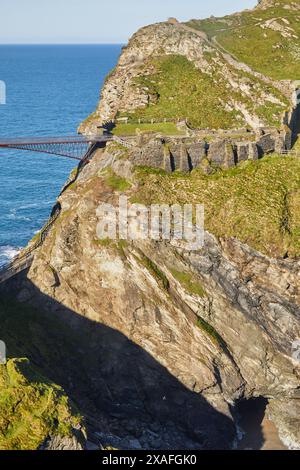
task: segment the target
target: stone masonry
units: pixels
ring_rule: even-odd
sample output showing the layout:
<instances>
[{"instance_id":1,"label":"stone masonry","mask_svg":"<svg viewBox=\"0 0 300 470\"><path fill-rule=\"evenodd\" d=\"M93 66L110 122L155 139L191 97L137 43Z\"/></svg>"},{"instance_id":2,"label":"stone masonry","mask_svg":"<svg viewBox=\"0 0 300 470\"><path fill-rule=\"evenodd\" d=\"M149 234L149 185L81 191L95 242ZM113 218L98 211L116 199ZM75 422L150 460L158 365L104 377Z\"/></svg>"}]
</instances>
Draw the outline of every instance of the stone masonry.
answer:
<instances>
[{"instance_id":1,"label":"stone masonry","mask_svg":"<svg viewBox=\"0 0 300 470\"><path fill-rule=\"evenodd\" d=\"M256 160L267 154L275 152L279 153L290 148L291 137L288 131L277 132L272 131L268 132L262 130L256 136L256 140L248 140L236 141L232 138L225 139L217 138L211 142L183 137L164 140L162 137L144 136L142 140L138 138L136 144L129 153L129 160L135 165L142 166L146 166L163 169L168 172L173 172L177 170L187 172L197 168L201 168L209 172L213 168L230 168L236 166L238 163L249 160Z\"/></svg>"}]
</instances>

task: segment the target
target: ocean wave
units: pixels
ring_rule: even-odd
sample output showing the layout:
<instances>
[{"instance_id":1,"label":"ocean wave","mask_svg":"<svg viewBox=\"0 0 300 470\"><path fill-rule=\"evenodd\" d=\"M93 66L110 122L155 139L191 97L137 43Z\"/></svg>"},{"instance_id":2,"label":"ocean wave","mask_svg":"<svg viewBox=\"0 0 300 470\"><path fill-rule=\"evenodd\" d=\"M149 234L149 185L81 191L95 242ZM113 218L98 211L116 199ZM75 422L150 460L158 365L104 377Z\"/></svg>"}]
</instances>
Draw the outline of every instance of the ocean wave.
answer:
<instances>
[{"instance_id":1,"label":"ocean wave","mask_svg":"<svg viewBox=\"0 0 300 470\"><path fill-rule=\"evenodd\" d=\"M36 203L30 203L23 205L20 206L16 209L15 210L17 211L31 209L37 208L46 207L53 205L55 201L53 200L49 200L51 201L40 201Z\"/></svg>"},{"instance_id":2,"label":"ocean wave","mask_svg":"<svg viewBox=\"0 0 300 470\"><path fill-rule=\"evenodd\" d=\"M19 216L17 213L18 209L16 208L12 209L11 209L9 213L6 216L7 219L10 220L18 220L28 222L32 221L31 220L31 218L27 217L26 216L21 214Z\"/></svg>"},{"instance_id":3,"label":"ocean wave","mask_svg":"<svg viewBox=\"0 0 300 470\"><path fill-rule=\"evenodd\" d=\"M17 256L21 249L20 247L10 246L11 245L7 245L3 246L0 246L0 266L2 266L9 262L10 261L16 256Z\"/></svg>"}]
</instances>

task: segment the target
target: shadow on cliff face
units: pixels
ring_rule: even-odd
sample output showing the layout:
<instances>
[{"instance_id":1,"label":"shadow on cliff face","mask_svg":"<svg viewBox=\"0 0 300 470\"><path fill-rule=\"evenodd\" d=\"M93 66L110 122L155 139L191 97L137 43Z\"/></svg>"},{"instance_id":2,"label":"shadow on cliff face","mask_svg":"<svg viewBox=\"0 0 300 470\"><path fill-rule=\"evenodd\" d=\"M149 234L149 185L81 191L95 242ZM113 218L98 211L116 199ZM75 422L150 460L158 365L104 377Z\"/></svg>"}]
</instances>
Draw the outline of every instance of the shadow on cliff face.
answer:
<instances>
[{"instance_id":1,"label":"shadow on cliff face","mask_svg":"<svg viewBox=\"0 0 300 470\"><path fill-rule=\"evenodd\" d=\"M295 109L293 114L292 121L292 129L293 133L292 136L292 146L294 146L297 142L297 146L298 146L300 137L300 102ZM300 93L299 96L300 98Z\"/></svg>"},{"instance_id":2,"label":"shadow on cliff face","mask_svg":"<svg viewBox=\"0 0 300 470\"><path fill-rule=\"evenodd\" d=\"M63 387L87 421L103 433L116 435L122 438L138 440L144 448L167 449L225 449L230 447L235 435L235 428L231 419L217 411L200 395L189 390L153 357L122 334L108 326L91 321L42 294L34 285L28 285L32 294L31 302L36 307L17 302L2 291L0 301L1 339L6 341L9 357L28 357L47 377Z\"/></svg>"}]
</instances>

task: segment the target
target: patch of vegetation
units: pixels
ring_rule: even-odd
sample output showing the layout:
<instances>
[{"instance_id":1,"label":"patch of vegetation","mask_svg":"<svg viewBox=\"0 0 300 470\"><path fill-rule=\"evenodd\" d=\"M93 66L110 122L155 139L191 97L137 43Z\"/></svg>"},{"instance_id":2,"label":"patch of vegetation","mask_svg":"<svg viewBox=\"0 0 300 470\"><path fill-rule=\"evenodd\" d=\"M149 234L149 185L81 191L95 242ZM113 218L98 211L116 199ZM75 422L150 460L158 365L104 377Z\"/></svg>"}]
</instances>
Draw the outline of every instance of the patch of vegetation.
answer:
<instances>
[{"instance_id":1,"label":"patch of vegetation","mask_svg":"<svg viewBox=\"0 0 300 470\"><path fill-rule=\"evenodd\" d=\"M211 39L215 37L219 44L240 61L250 65L253 69L278 80L287 79L298 80L300 76L300 43L299 39L300 35L300 28L299 15L292 11L283 8L285 4L292 3L292 0L278 0L275 5L265 10L261 10L245 11L239 14L216 18L212 17L204 20L192 20L187 24L196 29L206 32ZM285 28L288 34L281 34L280 30L275 30L265 25L268 20L276 21L280 28Z\"/></svg>"},{"instance_id":2,"label":"patch of vegetation","mask_svg":"<svg viewBox=\"0 0 300 470\"><path fill-rule=\"evenodd\" d=\"M5 365L0 365L0 450L22 450L37 449L49 435L71 436L72 426L76 426L81 421L79 415L73 415L68 399L61 388L40 375L27 359L22 358L18 359L9 359Z\"/></svg>"},{"instance_id":3,"label":"patch of vegetation","mask_svg":"<svg viewBox=\"0 0 300 470\"><path fill-rule=\"evenodd\" d=\"M294 150L300 153L300 134L298 134L296 140L294 144L293 149ZM299 124L300 126L300 123Z\"/></svg>"},{"instance_id":4,"label":"patch of vegetation","mask_svg":"<svg viewBox=\"0 0 300 470\"><path fill-rule=\"evenodd\" d=\"M114 141L110 141L106 146L106 149L113 152L115 155L116 153L118 154L118 158L125 158L128 156L129 150L126 146Z\"/></svg>"},{"instance_id":5,"label":"patch of vegetation","mask_svg":"<svg viewBox=\"0 0 300 470\"><path fill-rule=\"evenodd\" d=\"M280 126L282 114L288 104L286 99L278 90L243 71L238 71L227 65L236 82L240 82L244 87L248 81L253 93L257 93L257 99L250 98L238 87L234 89L228 86L228 82L222 67L215 68L213 74L204 73L185 57L177 55L167 55L150 59L144 67L154 69L155 72L149 75L148 73L135 79L132 86L146 89L148 94L157 96L157 101L146 106L136 109L131 115L131 119L180 119L187 119L191 127L206 129L230 129L241 126L244 121L244 117L241 112L233 108L231 109L226 104L234 101L246 106L249 111L254 113L270 125ZM257 82L258 88L265 93L270 92L281 100L279 105L264 99L264 108L258 105L262 93L253 89L253 80ZM205 57L210 64L220 59L212 53L205 53Z\"/></svg>"},{"instance_id":6,"label":"patch of vegetation","mask_svg":"<svg viewBox=\"0 0 300 470\"><path fill-rule=\"evenodd\" d=\"M105 180L106 184L112 189L120 192L124 192L131 188L131 183L124 178L121 177L110 171L106 177Z\"/></svg>"},{"instance_id":7,"label":"patch of vegetation","mask_svg":"<svg viewBox=\"0 0 300 470\"><path fill-rule=\"evenodd\" d=\"M59 384L67 382L65 371L67 362L70 368L70 358L78 364L86 360L93 361L93 357L82 357L78 351L79 339L64 322L45 315L40 309L35 309L28 305L18 303L15 299L1 294L0 301L0 311L1 339L6 343L8 360L6 365L0 365L0 450L15 450L36 449L45 439L49 434L65 436L69 436L72 427L76 427L81 420L80 415Z\"/></svg>"},{"instance_id":8,"label":"patch of vegetation","mask_svg":"<svg viewBox=\"0 0 300 470\"><path fill-rule=\"evenodd\" d=\"M136 83L139 87L143 87L147 88L149 93L159 97L156 103L152 104L145 108L138 108L133 114L132 119L145 118L172 118L181 119L188 118L189 123L194 127L205 128L222 128L233 127L238 124L236 111L226 112L219 100L224 98L223 94L226 88L220 89L214 82L213 78L197 69L195 66L184 57L175 55L173 56L164 56L151 60L151 66L155 68L157 72L151 75L145 75L136 79ZM210 112L206 112L209 108Z\"/></svg>"},{"instance_id":9,"label":"patch of vegetation","mask_svg":"<svg viewBox=\"0 0 300 470\"><path fill-rule=\"evenodd\" d=\"M66 190L74 190L77 186L77 182L75 181L73 182L67 186Z\"/></svg>"},{"instance_id":10,"label":"patch of vegetation","mask_svg":"<svg viewBox=\"0 0 300 470\"><path fill-rule=\"evenodd\" d=\"M194 279L193 275L189 273L183 272L178 271L174 269L170 270L174 278L191 294L192 294L196 295L200 297L205 297L206 293L204 289L198 280L196 282Z\"/></svg>"},{"instance_id":11,"label":"patch of vegetation","mask_svg":"<svg viewBox=\"0 0 300 470\"><path fill-rule=\"evenodd\" d=\"M127 240L119 240L117 244L117 246L118 252L121 258L125 261L127 260L127 257L125 251L128 245L128 244Z\"/></svg>"},{"instance_id":12,"label":"patch of vegetation","mask_svg":"<svg viewBox=\"0 0 300 470\"><path fill-rule=\"evenodd\" d=\"M29 243L29 244L37 242L39 240L41 233L41 231L38 231L32 238Z\"/></svg>"},{"instance_id":13,"label":"patch of vegetation","mask_svg":"<svg viewBox=\"0 0 300 470\"><path fill-rule=\"evenodd\" d=\"M291 257L300 257L300 159L273 155L264 158L258 161L249 161L227 170L216 170L212 175L206 175L200 170L194 170L191 175L155 173L139 168L136 172L136 180L139 186L134 195L134 202L146 204L185 204L204 204L205 212L205 228L218 237L236 237L261 252L273 257L281 257L287 254ZM288 230L283 229L288 226Z\"/></svg>"},{"instance_id":14,"label":"patch of vegetation","mask_svg":"<svg viewBox=\"0 0 300 470\"><path fill-rule=\"evenodd\" d=\"M164 170L160 168L157 168L145 166L136 166L135 169L138 173L139 171L141 176L144 175L150 174L151 175L167 175L167 172Z\"/></svg>"},{"instance_id":15,"label":"patch of vegetation","mask_svg":"<svg viewBox=\"0 0 300 470\"><path fill-rule=\"evenodd\" d=\"M82 127L83 128L92 124L99 121L100 119L99 115L97 111L95 111L90 115L81 123L80 127Z\"/></svg>"},{"instance_id":16,"label":"patch of vegetation","mask_svg":"<svg viewBox=\"0 0 300 470\"><path fill-rule=\"evenodd\" d=\"M227 351L227 347L226 343L216 330L207 322L203 319L199 317L198 316L197 322L197 326L209 336L213 341L216 344L226 351Z\"/></svg>"},{"instance_id":17,"label":"patch of vegetation","mask_svg":"<svg viewBox=\"0 0 300 470\"><path fill-rule=\"evenodd\" d=\"M138 122L131 122L127 124L122 123L118 123L111 133L118 136L123 136L136 135L137 132L144 133L160 133L166 135L184 135L183 131L178 129L175 123L169 123L171 122L163 123L165 122L157 123L143 123L139 124Z\"/></svg>"},{"instance_id":18,"label":"patch of vegetation","mask_svg":"<svg viewBox=\"0 0 300 470\"><path fill-rule=\"evenodd\" d=\"M109 238L104 238L106 239L95 239L94 242L95 245L103 247L109 247L113 245L115 241Z\"/></svg>"},{"instance_id":19,"label":"patch of vegetation","mask_svg":"<svg viewBox=\"0 0 300 470\"><path fill-rule=\"evenodd\" d=\"M141 262L143 266L145 266L152 275L161 286L166 290L168 290L170 286L169 282L166 276L153 261L140 251L139 252L139 257L136 257L137 261Z\"/></svg>"},{"instance_id":20,"label":"patch of vegetation","mask_svg":"<svg viewBox=\"0 0 300 470\"><path fill-rule=\"evenodd\" d=\"M69 178L70 176L70 180L71 179L75 178L76 175L78 170L78 167L74 167L71 172Z\"/></svg>"}]
</instances>

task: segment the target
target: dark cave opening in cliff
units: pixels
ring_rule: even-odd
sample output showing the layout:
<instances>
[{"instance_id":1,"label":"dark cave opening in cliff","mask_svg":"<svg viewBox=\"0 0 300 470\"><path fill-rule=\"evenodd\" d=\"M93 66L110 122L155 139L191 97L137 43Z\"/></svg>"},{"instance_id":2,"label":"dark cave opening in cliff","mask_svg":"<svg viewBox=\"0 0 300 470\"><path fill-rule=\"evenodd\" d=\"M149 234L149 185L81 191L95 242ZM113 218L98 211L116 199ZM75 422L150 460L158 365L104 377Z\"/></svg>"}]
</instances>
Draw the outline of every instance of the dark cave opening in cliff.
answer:
<instances>
[{"instance_id":1,"label":"dark cave opening in cliff","mask_svg":"<svg viewBox=\"0 0 300 470\"><path fill-rule=\"evenodd\" d=\"M234 413L236 417L236 422L240 431L241 437L238 443L238 449L249 449L258 450L263 447L265 439L264 437L262 424L265 418L266 412L266 408L268 404L268 400L263 397L257 397L259 398L244 399L235 404Z\"/></svg>"}]
</instances>

